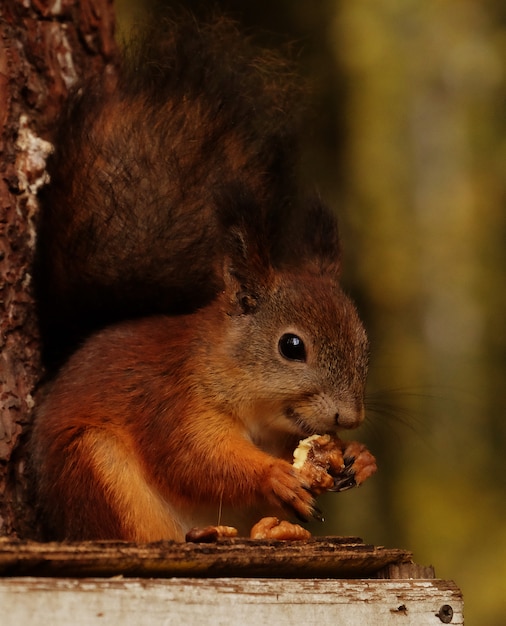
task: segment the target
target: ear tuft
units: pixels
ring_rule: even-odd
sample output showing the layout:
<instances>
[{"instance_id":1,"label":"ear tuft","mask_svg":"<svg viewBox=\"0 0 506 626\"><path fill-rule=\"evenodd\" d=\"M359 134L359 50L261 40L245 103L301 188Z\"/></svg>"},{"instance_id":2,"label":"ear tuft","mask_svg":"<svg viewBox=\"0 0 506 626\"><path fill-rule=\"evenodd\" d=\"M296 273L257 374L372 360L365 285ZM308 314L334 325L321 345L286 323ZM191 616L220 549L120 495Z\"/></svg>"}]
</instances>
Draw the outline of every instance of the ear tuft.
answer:
<instances>
[{"instance_id":1,"label":"ear tuft","mask_svg":"<svg viewBox=\"0 0 506 626\"><path fill-rule=\"evenodd\" d=\"M337 219L331 210L324 204L319 196L315 195L307 201L301 208L290 227L290 236L285 238L283 250L283 264L288 267L305 269L320 274L326 274L334 278L338 278L340 273L341 259L339 233Z\"/></svg>"},{"instance_id":2,"label":"ear tuft","mask_svg":"<svg viewBox=\"0 0 506 626\"><path fill-rule=\"evenodd\" d=\"M219 216L224 234L223 239L224 260L223 267L223 281L234 311L240 313L249 314L257 309L261 294L267 293L272 281L273 272L269 248L271 237L269 237L265 211L257 204L252 196L248 194L244 187L239 184L229 188L227 194L222 194L216 203L219 208Z\"/></svg>"}]
</instances>

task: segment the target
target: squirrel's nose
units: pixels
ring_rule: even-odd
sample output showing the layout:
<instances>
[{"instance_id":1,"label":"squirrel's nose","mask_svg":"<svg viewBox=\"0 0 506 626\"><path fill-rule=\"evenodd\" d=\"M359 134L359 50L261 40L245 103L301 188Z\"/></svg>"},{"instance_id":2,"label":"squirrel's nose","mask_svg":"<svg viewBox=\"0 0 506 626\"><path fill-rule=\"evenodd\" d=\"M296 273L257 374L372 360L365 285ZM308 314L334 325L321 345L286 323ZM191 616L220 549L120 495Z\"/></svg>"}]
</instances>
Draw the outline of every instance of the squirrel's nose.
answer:
<instances>
[{"instance_id":1,"label":"squirrel's nose","mask_svg":"<svg viewBox=\"0 0 506 626\"><path fill-rule=\"evenodd\" d=\"M341 407L335 415L335 422L338 427L349 429L357 428L363 421L365 416L365 412L363 404L357 407L350 406L348 407Z\"/></svg>"}]
</instances>

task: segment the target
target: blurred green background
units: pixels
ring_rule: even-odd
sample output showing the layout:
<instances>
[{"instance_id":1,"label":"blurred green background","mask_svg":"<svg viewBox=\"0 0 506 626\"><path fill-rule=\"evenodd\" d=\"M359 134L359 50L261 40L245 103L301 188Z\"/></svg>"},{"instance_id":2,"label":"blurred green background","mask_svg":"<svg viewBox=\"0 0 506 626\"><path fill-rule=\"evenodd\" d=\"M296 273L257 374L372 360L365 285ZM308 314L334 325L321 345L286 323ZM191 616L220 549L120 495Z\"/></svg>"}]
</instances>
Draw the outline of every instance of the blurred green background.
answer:
<instances>
[{"instance_id":1,"label":"blurred green background","mask_svg":"<svg viewBox=\"0 0 506 626\"><path fill-rule=\"evenodd\" d=\"M249 27L262 29L269 40L294 40L303 71L314 80L314 118L307 130L305 170L340 216L346 262L344 281L356 300L371 337L372 349L367 423L358 434L378 457L380 472L360 490L328 496L322 504L329 522L314 530L326 534L360 535L366 542L413 550L416 562L435 565L437 577L454 579L464 592L466 624L496 626L506 623L506 300L506 4L498 0L240 0L215 3ZM151 4L145 0L116 0L120 34L124 34ZM189 1L183 4L195 8L199 3Z\"/></svg>"}]
</instances>

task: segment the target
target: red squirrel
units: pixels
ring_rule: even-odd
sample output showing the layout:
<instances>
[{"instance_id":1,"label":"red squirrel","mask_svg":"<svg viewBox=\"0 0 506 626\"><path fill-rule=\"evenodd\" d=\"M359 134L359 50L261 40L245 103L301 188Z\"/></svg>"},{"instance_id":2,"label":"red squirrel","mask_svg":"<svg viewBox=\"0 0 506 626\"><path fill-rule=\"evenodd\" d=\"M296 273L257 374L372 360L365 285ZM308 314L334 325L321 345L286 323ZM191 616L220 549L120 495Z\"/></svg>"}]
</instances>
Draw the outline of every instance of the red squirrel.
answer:
<instances>
[{"instance_id":1,"label":"red squirrel","mask_svg":"<svg viewBox=\"0 0 506 626\"><path fill-rule=\"evenodd\" d=\"M293 157L297 124L290 113L293 85L292 72L283 63L245 40L230 21L222 18L203 25L188 17L169 24L163 37L146 37L122 63L113 81L83 89L75 98L57 140L42 211L35 274L44 349L50 377L36 412L31 444L38 502L49 539L183 540L191 527L225 523L245 531L263 515L293 515L306 520L319 515L315 502L316 490L303 472L292 465L292 454L301 438L358 427L365 417L363 400L368 360L368 339L355 307L339 286L340 256L336 219L318 198L299 200ZM364 479L373 471L374 459L362 445L342 444L348 474Z\"/></svg>"}]
</instances>

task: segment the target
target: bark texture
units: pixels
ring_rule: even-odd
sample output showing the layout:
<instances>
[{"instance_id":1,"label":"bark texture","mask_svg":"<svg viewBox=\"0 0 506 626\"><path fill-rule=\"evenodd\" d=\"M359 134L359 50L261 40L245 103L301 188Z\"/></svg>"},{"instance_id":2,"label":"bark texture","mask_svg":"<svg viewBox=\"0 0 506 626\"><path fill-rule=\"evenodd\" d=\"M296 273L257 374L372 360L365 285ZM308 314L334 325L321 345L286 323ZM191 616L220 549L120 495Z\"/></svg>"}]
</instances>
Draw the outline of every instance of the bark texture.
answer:
<instances>
[{"instance_id":1,"label":"bark texture","mask_svg":"<svg viewBox=\"0 0 506 626\"><path fill-rule=\"evenodd\" d=\"M36 221L38 209L37 190L46 182L45 161L50 152L52 130L68 94L85 75L106 71L115 56L114 27L112 0L2 0L0 7L0 535L30 534L33 517L26 496L26 467L23 442L29 427L35 392L41 376L36 319L30 288L30 273L36 237Z\"/></svg>"}]
</instances>

